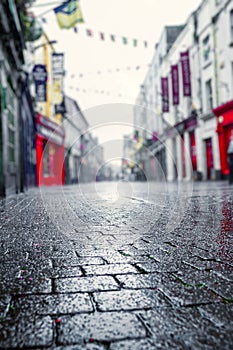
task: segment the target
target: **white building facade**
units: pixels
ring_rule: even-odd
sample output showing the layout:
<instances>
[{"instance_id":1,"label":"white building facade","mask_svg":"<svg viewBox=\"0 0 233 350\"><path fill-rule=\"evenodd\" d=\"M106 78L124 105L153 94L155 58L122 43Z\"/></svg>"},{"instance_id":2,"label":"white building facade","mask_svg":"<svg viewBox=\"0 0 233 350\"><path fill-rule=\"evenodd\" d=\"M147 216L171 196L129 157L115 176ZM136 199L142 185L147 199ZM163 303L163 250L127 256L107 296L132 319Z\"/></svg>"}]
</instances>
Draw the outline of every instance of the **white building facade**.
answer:
<instances>
[{"instance_id":1,"label":"white building facade","mask_svg":"<svg viewBox=\"0 0 233 350\"><path fill-rule=\"evenodd\" d=\"M151 158L158 164L158 170L154 169L155 174L154 178L161 180L162 175L169 181L222 179L228 176L229 171L227 161L227 147L233 127L233 102L231 101L233 94L233 0L203 0L199 8L190 15L184 26L180 27L165 27L160 40L156 47L151 66L147 74L143 87L144 97L141 90L139 95L144 102L147 118L147 122L143 124L148 131L158 136L158 140L154 137L152 143L149 147L152 157L148 155L148 160L152 165ZM146 167L147 179L151 179L151 169Z\"/></svg>"}]
</instances>

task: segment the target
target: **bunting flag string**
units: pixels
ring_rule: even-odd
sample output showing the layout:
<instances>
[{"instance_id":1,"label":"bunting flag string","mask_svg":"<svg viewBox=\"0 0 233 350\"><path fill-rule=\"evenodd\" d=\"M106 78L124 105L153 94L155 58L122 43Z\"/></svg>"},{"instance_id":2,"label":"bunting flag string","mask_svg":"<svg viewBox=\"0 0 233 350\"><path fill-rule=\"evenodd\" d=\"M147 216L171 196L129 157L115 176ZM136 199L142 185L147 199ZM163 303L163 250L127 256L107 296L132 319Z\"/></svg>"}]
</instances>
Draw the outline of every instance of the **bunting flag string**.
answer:
<instances>
[{"instance_id":1,"label":"bunting flag string","mask_svg":"<svg viewBox=\"0 0 233 350\"><path fill-rule=\"evenodd\" d=\"M86 36L95 38L94 37L98 38L102 41L107 41L109 38L111 42L117 42L116 38L117 40L118 38L118 43L119 41L124 45L131 45L134 47L138 47L140 46L139 44L141 41L141 47L142 45L144 48L148 48L149 44L147 40L142 40L135 38L129 38L126 36L122 36L114 34L108 34L101 31L95 31L87 28L86 31ZM75 33L79 33L80 32L77 27L76 25L74 28Z\"/></svg>"},{"instance_id":2,"label":"bunting flag string","mask_svg":"<svg viewBox=\"0 0 233 350\"><path fill-rule=\"evenodd\" d=\"M81 32L80 31L76 24L83 26L84 20L81 9L80 4L80 0L65 0L58 6L54 8L48 10L38 15L37 14L37 19L41 19L42 22L46 24L48 22L45 16L50 12L53 11L55 15L58 26L62 29L68 29L72 28L76 34ZM109 34L102 32L98 32L98 36L91 28L86 28L86 35L89 37L98 37L100 41L105 41L109 38L111 42L117 42L116 38L120 39L121 43L124 45L131 45L135 48L136 47L140 47L139 43L141 42L144 48L148 48L149 44L147 40L142 40L135 38L129 38L126 36L122 36L114 34Z\"/></svg>"},{"instance_id":3,"label":"bunting flag string","mask_svg":"<svg viewBox=\"0 0 233 350\"><path fill-rule=\"evenodd\" d=\"M126 46L130 45L134 48L138 48L142 47L143 48L149 48L150 44L147 40L140 39L136 38L130 38L124 35L109 34L102 31L94 30L90 28L84 28L84 27L83 23L81 26L73 25L73 30L75 34L80 34L84 33L88 38L95 38L101 41L108 42L116 43L120 43ZM41 19L41 20L44 24L48 24L48 21L44 15Z\"/></svg>"},{"instance_id":4,"label":"bunting flag string","mask_svg":"<svg viewBox=\"0 0 233 350\"><path fill-rule=\"evenodd\" d=\"M76 74L74 73L70 73L69 76L72 79L79 77L77 78L83 78L86 76L95 74L99 75L103 74L107 74L112 73L110 74L117 73L127 71L139 71L144 68L149 67L152 65L150 64L142 64L144 65L129 66L114 68L110 68L106 70L98 70L94 72L81 72Z\"/></svg>"},{"instance_id":5,"label":"bunting flag string","mask_svg":"<svg viewBox=\"0 0 233 350\"><path fill-rule=\"evenodd\" d=\"M106 95L112 97L118 97L127 99L131 99L135 100L135 96L128 96L121 93L111 93L110 91L106 91L102 89L101 90L92 88L77 88L73 86L69 86L68 89L77 91L77 92L86 94L87 93L91 93L95 94Z\"/></svg>"}]
</instances>

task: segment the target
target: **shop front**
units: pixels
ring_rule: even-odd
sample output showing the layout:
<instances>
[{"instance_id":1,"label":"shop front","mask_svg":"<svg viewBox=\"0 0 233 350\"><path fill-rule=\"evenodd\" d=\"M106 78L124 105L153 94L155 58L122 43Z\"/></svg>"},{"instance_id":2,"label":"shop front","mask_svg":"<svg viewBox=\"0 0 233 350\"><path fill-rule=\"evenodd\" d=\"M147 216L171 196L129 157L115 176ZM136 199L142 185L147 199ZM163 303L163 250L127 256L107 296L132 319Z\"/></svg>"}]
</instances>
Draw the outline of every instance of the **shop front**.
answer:
<instances>
[{"instance_id":1,"label":"shop front","mask_svg":"<svg viewBox=\"0 0 233 350\"><path fill-rule=\"evenodd\" d=\"M175 165L180 169L177 169L183 179L191 176L192 171L196 178L197 168L197 162L196 141L195 130L198 126L198 122L197 115L195 114L184 120L174 125L174 127L167 131L167 137L173 138L173 142L174 158L177 164ZM187 150L190 157L190 162L189 161L189 157L187 157ZM192 169L188 169L190 168L189 164L191 162ZM181 145L177 149L177 144Z\"/></svg>"},{"instance_id":2,"label":"shop front","mask_svg":"<svg viewBox=\"0 0 233 350\"><path fill-rule=\"evenodd\" d=\"M37 175L37 185L41 186L64 185L64 152L65 154L64 139L65 135L63 127L51 121L50 119L39 114L37 114L36 123L37 127L36 142L36 147L37 169L36 173Z\"/></svg>"},{"instance_id":3,"label":"shop front","mask_svg":"<svg viewBox=\"0 0 233 350\"><path fill-rule=\"evenodd\" d=\"M222 178L227 178L229 174L229 168L228 163L227 150L229 143L232 131L233 131L233 100L231 101L226 103L218 107L213 110L214 113L217 118L217 131L219 144L220 162L221 172Z\"/></svg>"}]
</instances>

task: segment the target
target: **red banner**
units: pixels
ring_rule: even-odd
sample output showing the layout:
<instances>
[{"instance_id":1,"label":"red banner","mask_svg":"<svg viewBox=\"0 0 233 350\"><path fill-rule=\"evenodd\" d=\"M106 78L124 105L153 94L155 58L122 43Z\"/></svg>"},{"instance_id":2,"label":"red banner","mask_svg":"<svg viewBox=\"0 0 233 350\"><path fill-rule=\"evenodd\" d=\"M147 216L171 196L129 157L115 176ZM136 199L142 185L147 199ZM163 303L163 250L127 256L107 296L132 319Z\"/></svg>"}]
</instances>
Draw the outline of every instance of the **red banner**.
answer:
<instances>
[{"instance_id":1,"label":"red banner","mask_svg":"<svg viewBox=\"0 0 233 350\"><path fill-rule=\"evenodd\" d=\"M178 65L172 65L171 68L172 87L172 93L173 101L173 105L179 105L179 76Z\"/></svg>"},{"instance_id":2,"label":"red banner","mask_svg":"<svg viewBox=\"0 0 233 350\"><path fill-rule=\"evenodd\" d=\"M186 52L180 53L180 57L182 72L183 90L183 96L190 97L191 95L191 83L190 70L189 53L187 50Z\"/></svg>"},{"instance_id":3,"label":"red banner","mask_svg":"<svg viewBox=\"0 0 233 350\"><path fill-rule=\"evenodd\" d=\"M162 106L162 112L169 112L169 90L168 79L166 76L165 78L161 78L161 84Z\"/></svg>"}]
</instances>

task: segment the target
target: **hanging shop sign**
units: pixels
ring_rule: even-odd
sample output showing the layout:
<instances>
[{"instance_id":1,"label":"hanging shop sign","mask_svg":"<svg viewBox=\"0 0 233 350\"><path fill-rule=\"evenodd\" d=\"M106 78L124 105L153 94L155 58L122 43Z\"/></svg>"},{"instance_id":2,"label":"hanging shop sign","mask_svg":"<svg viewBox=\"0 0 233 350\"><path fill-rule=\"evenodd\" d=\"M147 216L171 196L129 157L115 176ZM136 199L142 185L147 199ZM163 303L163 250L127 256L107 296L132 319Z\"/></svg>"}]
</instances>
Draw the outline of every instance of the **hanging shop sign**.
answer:
<instances>
[{"instance_id":1,"label":"hanging shop sign","mask_svg":"<svg viewBox=\"0 0 233 350\"><path fill-rule=\"evenodd\" d=\"M44 102L46 101L47 89L46 90L48 74L47 73L46 66L41 64L38 64L34 66L32 73L35 82L36 98L37 102Z\"/></svg>"},{"instance_id":2,"label":"hanging shop sign","mask_svg":"<svg viewBox=\"0 0 233 350\"><path fill-rule=\"evenodd\" d=\"M47 77L48 77L47 73L46 66L41 64L36 64L38 65L35 65L32 72L34 80L36 84L40 84L44 83L44 85L47 81Z\"/></svg>"},{"instance_id":3,"label":"hanging shop sign","mask_svg":"<svg viewBox=\"0 0 233 350\"><path fill-rule=\"evenodd\" d=\"M64 142L64 138L65 136L63 127L58 125L47 118L43 116L38 114L37 117L37 131L38 135L40 135L51 141L57 143L55 144L62 145Z\"/></svg>"},{"instance_id":4,"label":"hanging shop sign","mask_svg":"<svg viewBox=\"0 0 233 350\"><path fill-rule=\"evenodd\" d=\"M62 53L52 53L52 71L53 77L54 79L58 79L64 76L64 54Z\"/></svg>"},{"instance_id":5,"label":"hanging shop sign","mask_svg":"<svg viewBox=\"0 0 233 350\"><path fill-rule=\"evenodd\" d=\"M46 97L47 93L46 84L36 84L36 98L37 102L44 102L48 99Z\"/></svg>"},{"instance_id":6,"label":"hanging shop sign","mask_svg":"<svg viewBox=\"0 0 233 350\"><path fill-rule=\"evenodd\" d=\"M187 131L191 131L197 127L198 123L197 115L192 115L194 116L191 116L187 119L185 121L185 130Z\"/></svg>"},{"instance_id":7,"label":"hanging shop sign","mask_svg":"<svg viewBox=\"0 0 233 350\"><path fill-rule=\"evenodd\" d=\"M182 135L186 131L190 132L194 130L198 125L198 120L197 115L192 115L186 119L174 125L174 127L167 129L165 133L167 138L172 138L176 136L178 135L176 134Z\"/></svg>"},{"instance_id":8,"label":"hanging shop sign","mask_svg":"<svg viewBox=\"0 0 233 350\"><path fill-rule=\"evenodd\" d=\"M62 101L60 104L56 104L55 107L55 114L60 114L64 115L62 114L66 113L65 103L64 101L64 97Z\"/></svg>"},{"instance_id":9,"label":"hanging shop sign","mask_svg":"<svg viewBox=\"0 0 233 350\"><path fill-rule=\"evenodd\" d=\"M63 86L64 66L64 54L62 53L53 53L51 58L52 66L52 86L53 102L55 106L61 104L63 100L63 93L62 95L63 90Z\"/></svg>"}]
</instances>

